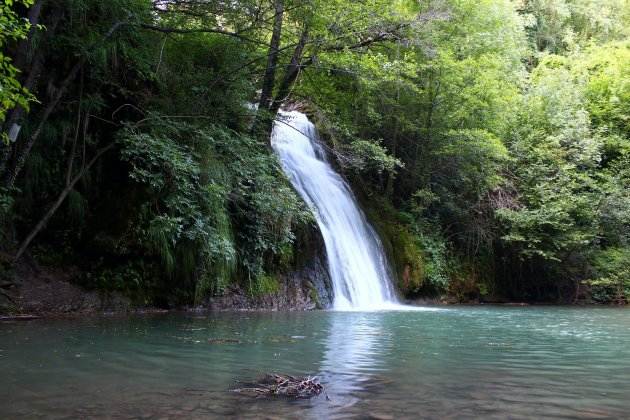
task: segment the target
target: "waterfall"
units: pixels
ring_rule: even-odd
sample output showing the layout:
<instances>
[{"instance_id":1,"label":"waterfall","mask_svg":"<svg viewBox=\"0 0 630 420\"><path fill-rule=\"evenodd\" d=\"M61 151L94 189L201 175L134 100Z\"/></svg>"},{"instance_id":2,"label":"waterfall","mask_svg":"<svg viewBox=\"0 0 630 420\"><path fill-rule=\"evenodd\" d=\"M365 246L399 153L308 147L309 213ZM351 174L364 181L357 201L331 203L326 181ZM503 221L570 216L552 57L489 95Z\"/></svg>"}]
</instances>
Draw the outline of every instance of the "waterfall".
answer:
<instances>
[{"instance_id":1,"label":"waterfall","mask_svg":"<svg viewBox=\"0 0 630 420\"><path fill-rule=\"evenodd\" d=\"M388 263L378 236L359 207L348 185L327 161L314 126L304 114L295 111L281 112L274 126L272 134L272 146L279 157L284 171L296 190L313 211L324 239L329 269L333 285L334 299L334 309L346 310L353 309L367 310L391 308L397 306L397 301L392 285Z\"/></svg>"}]
</instances>

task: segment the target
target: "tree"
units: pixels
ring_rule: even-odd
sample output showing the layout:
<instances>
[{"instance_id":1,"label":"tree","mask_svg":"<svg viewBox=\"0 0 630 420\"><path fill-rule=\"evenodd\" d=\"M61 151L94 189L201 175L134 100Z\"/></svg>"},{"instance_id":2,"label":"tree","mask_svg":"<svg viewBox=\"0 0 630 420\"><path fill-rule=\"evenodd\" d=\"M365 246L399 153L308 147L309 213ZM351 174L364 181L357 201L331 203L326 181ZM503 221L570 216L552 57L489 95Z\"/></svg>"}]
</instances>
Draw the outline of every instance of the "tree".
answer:
<instances>
[{"instance_id":1,"label":"tree","mask_svg":"<svg viewBox=\"0 0 630 420\"><path fill-rule=\"evenodd\" d=\"M5 121L8 110L18 106L28 109L29 103L35 99L33 95L23 87L19 80L19 68L15 67L10 57L5 54L5 50L10 42L14 42L26 39L31 29L32 25L29 21L19 16L15 10L16 6L21 5L25 7L29 7L33 4L33 0L6 0L0 7L0 128ZM0 140L5 143L16 140L18 130L14 127L9 127L8 131L3 130ZM5 145L0 145L0 150L5 151Z\"/></svg>"}]
</instances>

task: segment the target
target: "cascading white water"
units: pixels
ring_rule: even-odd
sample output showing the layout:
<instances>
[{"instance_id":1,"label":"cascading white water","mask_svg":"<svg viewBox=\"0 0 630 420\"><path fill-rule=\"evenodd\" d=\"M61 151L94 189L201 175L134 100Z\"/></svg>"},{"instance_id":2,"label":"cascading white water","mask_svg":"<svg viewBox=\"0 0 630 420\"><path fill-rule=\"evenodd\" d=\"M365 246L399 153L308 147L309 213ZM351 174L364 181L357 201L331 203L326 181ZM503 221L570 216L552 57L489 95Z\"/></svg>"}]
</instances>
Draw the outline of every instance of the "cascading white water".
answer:
<instances>
[{"instance_id":1,"label":"cascading white water","mask_svg":"<svg viewBox=\"0 0 630 420\"><path fill-rule=\"evenodd\" d=\"M392 287L387 260L377 234L367 221L359 207L348 185L326 160L325 155L317 138L316 129L304 114L296 111L281 112L274 126L272 136L272 146L280 158L283 169L298 192L313 211L324 239L334 295L334 308L342 310L354 309L369 310L391 308L397 306L397 300Z\"/></svg>"}]
</instances>

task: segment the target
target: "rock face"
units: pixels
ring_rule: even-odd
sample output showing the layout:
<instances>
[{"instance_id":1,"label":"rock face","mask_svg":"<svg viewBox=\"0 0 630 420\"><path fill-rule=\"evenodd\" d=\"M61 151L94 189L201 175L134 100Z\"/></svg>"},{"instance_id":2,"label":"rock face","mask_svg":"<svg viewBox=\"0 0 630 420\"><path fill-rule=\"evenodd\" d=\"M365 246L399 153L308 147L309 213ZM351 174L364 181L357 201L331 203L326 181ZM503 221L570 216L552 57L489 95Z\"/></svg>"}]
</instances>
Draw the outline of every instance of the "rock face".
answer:
<instances>
[{"instance_id":1,"label":"rock face","mask_svg":"<svg viewBox=\"0 0 630 420\"><path fill-rule=\"evenodd\" d=\"M313 227L298 235L295 246L295 261L293 270L279 276L279 289L273 293L257 296L251 296L244 290L237 286L232 286L224 291L223 295L210 297L202 307L212 310L253 310L298 311L330 308L333 300L332 285L326 261L326 255L323 240L317 228Z\"/></svg>"},{"instance_id":2,"label":"rock face","mask_svg":"<svg viewBox=\"0 0 630 420\"><path fill-rule=\"evenodd\" d=\"M281 276L279 290L273 293L257 296L249 296L245 290L237 286L230 286L223 295L210 297L202 307L212 310L263 310L286 311L299 311L329 308L332 304L332 291L330 279L325 261L322 256L314 256L309 262L299 269Z\"/></svg>"},{"instance_id":3,"label":"rock face","mask_svg":"<svg viewBox=\"0 0 630 420\"><path fill-rule=\"evenodd\" d=\"M332 306L333 300L332 284L325 258L325 250L322 253L313 257L302 269L291 274L293 281L299 281L308 288L310 300L314 303L317 309L325 309Z\"/></svg>"}]
</instances>

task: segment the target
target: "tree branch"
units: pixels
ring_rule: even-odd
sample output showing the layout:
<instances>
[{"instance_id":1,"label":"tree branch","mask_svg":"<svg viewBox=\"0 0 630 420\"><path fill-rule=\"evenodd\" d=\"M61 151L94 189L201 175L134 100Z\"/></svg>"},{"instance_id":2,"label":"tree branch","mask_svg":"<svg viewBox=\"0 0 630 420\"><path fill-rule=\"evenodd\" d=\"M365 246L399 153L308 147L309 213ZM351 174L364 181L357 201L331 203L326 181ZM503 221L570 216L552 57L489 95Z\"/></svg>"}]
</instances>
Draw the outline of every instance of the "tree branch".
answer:
<instances>
[{"instance_id":1,"label":"tree branch","mask_svg":"<svg viewBox=\"0 0 630 420\"><path fill-rule=\"evenodd\" d=\"M61 192L57 199L42 218L26 237L20 246L14 258L14 261L19 260L32 241L46 225L50 219L61 205L77 183L103 154L114 147L115 143L111 143L97 151L93 157Z\"/></svg>"},{"instance_id":2,"label":"tree branch","mask_svg":"<svg viewBox=\"0 0 630 420\"><path fill-rule=\"evenodd\" d=\"M149 24L140 24L139 26L144 29L150 30L166 34L184 34L207 33L211 33L224 35L238 39L247 42L260 45L266 45L265 41L259 41L242 35L238 32L234 32L226 30L214 28L200 28L188 29L158 26Z\"/></svg>"}]
</instances>

